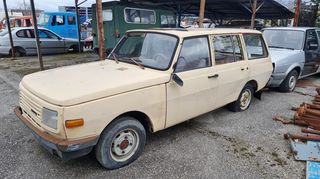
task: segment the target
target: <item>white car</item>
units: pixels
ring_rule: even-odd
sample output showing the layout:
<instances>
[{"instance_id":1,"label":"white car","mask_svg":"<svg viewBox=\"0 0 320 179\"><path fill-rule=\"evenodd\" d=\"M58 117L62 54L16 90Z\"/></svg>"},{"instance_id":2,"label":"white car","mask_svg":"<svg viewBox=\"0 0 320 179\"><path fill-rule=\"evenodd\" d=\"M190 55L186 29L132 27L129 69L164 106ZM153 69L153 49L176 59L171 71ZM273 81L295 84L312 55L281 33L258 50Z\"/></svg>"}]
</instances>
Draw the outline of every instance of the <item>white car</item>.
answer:
<instances>
[{"instance_id":1,"label":"white car","mask_svg":"<svg viewBox=\"0 0 320 179\"><path fill-rule=\"evenodd\" d=\"M43 28L39 28L40 45L42 54L46 54L63 53L69 52L71 50L78 51L78 43L77 39L63 38L51 31L47 29ZM33 27L23 27L19 28L12 28L12 36L14 44L15 52L15 56L20 56L33 55L37 54L36 43ZM0 55L11 55L12 51L10 45L9 34L7 30L0 31Z\"/></svg>"}]
</instances>

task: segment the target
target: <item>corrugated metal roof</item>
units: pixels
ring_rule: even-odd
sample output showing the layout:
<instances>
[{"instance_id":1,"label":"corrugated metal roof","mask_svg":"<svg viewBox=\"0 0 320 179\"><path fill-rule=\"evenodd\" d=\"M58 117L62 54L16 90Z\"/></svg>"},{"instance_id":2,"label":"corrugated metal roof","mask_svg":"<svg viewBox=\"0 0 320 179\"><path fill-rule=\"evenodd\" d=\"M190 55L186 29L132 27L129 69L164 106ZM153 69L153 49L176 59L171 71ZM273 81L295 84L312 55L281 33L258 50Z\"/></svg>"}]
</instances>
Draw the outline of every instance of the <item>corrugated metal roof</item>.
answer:
<instances>
[{"instance_id":1,"label":"corrugated metal roof","mask_svg":"<svg viewBox=\"0 0 320 179\"><path fill-rule=\"evenodd\" d=\"M206 17L211 18L215 18L220 19L218 18L231 19L251 19L251 7L250 0L206 0ZM162 1L154 0L128 0L128 2L133 2L138 4L142 4L160 6L168 8L178 13L180 7L182 14L198 14L199 8L200 0L160 0ZM261 5L256 15L256 18L265 19L278 19L293 18L294 13L285 6L278 2L274 0L258 0L258 7Z\"/></svg>"}]
</instances>

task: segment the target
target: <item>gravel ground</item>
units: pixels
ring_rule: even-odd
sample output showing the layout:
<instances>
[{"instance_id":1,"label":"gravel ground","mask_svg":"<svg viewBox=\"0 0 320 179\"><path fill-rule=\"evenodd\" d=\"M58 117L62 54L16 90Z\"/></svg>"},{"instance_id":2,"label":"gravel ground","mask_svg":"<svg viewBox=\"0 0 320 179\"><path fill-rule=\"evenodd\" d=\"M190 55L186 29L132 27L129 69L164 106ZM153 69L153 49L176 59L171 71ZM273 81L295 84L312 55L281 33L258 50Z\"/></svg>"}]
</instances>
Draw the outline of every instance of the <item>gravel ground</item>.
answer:
<instances>
[{"instance_id":1,"label":"gravel ground","mask_svg":"<svg viewBox=\"0 0 320 179\"><path fill-rule=\"evenodd\" d=\"M66 162L55 156L50 155L35 139L28 128L13 114L13 107L18 104L18 84L22 76L37 70L37 60L33 57L27 57L20 60L14 61L7 59L0 59L0 118L1 122L0 129L0 178L127 178L305 178L305 162L298 162L294 160L287 141L283 139L283 134L289 132L299 132L299 127L279 123L272 120L273 116L279 114L289 117L294 116L290 108L306 101L311 101L311 95L315 95L314 87L298 88L292 93L281 93L274 91L265 91L262 101L255 99L249 110L241 113L230 112L223 108L216 110L165 130L149 135L145 149L142 155L137 161L126 167L116 170L109 171L100 166L92 153L79 159ZM95 55L88 53L83 55L72 54L44 57L46 67L50 68L77 63L81 63L98 59ZM317 76L308 78L318 84Z\"/></svg>"}]
</instances>

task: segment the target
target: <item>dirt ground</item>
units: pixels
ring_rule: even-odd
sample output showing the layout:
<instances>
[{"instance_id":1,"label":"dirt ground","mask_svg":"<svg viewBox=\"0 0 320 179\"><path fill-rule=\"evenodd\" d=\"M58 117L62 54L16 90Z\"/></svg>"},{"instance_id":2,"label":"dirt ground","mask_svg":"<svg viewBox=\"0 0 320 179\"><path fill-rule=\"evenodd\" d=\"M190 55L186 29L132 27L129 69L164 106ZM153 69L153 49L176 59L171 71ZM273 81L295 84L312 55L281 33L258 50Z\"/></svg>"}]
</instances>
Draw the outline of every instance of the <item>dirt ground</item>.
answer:
<instances>
[{"instance_id":1,"label":"dirt ground","mask_svg":"<svg viewBox=\"0 0 320 179\"><path fill-rule=\"evenodd\" d=\"M14 115L12 110L18 103L18 85L22 77L27 74L39 71L39 65L36 57L24 57L13 61L8 58L0 58L0 131L0 178L98 178L224 178L305 178L305 162L300 162L293 160L288 141L283 139L283 134L288 132L297 133L301 130L298 126L284 125L271 119L276 115L283 115L291 118L294 112L289 109L293 106L297 106L304 101L310 102L315 94L315 87L320 86L319 76L315 75L299 82L298 87L293 93L281 93L274 90L267 90L263 95L262 100L254 100L251 107L246 112L238 113L230 112L224 108L213 111L170 128L153 134L149 134L144 152L140 158L130 165L120 169L109 171L100 166L92 153L79 159L66 162L55 156L49 154L35 139L28 128ZM95 54L89 52L80 54L69 54L50 56L44 56L44 64L47 69L68 65L95 61L99 58Z\"/></svg>"}]
</instances>

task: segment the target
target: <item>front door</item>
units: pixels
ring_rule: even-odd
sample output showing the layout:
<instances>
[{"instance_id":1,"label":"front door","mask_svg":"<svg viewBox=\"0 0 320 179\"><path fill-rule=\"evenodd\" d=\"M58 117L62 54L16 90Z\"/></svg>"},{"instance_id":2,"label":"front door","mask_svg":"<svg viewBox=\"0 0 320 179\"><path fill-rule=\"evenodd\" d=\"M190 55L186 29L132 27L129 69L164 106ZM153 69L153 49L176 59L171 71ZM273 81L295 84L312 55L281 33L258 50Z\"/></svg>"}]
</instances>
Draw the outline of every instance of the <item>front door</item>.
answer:
<instances>
[{"instance_id":1,"label":"front door","mask_svg":"<svg viewBox=\"0 0 320 179\"><path fill-rule=\"evenodd\" d=\"M65 49L65 44L64 40L60 38L51 32L46 30L39 30L39 35L41 46L40 44L41 50L44 54L48 54L61 53L65 52L68 49Z\"/></svg>"},{"instance_id":2,"label":"front door","mask_svg":"<svg viewBox=\"0 0 320 179\"><path fill-rule=\"evenodd\" d=\"M239 35L235 35L229 34L231 35L216 35L212 37L215 59L215 65L214 67L215 71L219 76L219 85L217 99L216 103L218 104L218 107L220 107L236 100L238 97L243 87L244 87L248 80L249 71L248 70L248 64L247 60L245 60L243 52L243 48L241 45L241 39Z\"/></svg>"},{"instance_id":3,"label":"front door","mask_svg":"<svg viewBox=\"0 0 320 179\"><path fill-rule=\"evenodd\" d=\"M220 94L217 94L218 79L212 66L211 56L208 38L207 36L198 37L185 39L182 45L175 72L183 81L183 86L180 86L172 81L167 84L167 114L166 127L168 127L212 110L215 105L215 98Z\"/></svg>"},{"instance_id":4,"label":"front door","mask_svg":"<svg viewBox=\"0 0 320 179\"><path fill-rule=\"evenodd\" d=\"M312 74L318 71L320 63L319 44L318 38L315 30L314 29L312 30L307 30L306 35L305 48L305 62L304 67L302 72L302 76Z\"/></svg>"}]
</instances>

